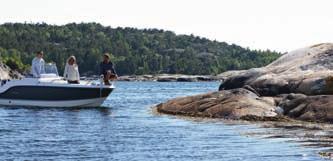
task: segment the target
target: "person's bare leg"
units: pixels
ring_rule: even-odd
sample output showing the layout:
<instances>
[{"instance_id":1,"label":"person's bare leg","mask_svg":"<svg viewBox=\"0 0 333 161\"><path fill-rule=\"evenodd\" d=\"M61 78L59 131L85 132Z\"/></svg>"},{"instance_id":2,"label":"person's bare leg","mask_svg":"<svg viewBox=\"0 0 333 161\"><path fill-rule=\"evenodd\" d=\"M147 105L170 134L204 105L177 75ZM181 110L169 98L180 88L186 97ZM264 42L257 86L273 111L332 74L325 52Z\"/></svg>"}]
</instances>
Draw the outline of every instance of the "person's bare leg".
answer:
<instances>
[{"instance_id":1,"label":"person's bare leg","mask_svg":"<svg viewBox=\"0 0 333 161\"><path fill-rule=\"evenodd\" d=\"M111 73L109 70L104 78L104 81L105 85L110 85L110 81L109 81L112 73Z\"/></svg>"}]
</instances>

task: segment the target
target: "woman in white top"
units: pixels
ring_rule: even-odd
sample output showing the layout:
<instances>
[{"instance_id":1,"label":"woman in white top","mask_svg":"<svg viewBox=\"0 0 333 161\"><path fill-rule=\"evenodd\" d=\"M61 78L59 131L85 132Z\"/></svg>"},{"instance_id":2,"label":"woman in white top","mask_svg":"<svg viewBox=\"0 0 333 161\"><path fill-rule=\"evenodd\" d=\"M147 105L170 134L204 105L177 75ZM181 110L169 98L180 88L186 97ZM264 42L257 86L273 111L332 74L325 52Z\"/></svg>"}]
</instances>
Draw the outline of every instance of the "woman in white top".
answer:
<instances>
[{"instance_id":1,"label":"woman in white top","mask_svg":"<svg viewBox=\"0 0 333 161\"><path fill-rule=\"evenodd\" d=\"M64 79L65 79L69 82L67 83L75 84L79 84L80 77L77 62L76 64L76 60L75 56L70 56L67 60L67 61L64 72Z\"/></svg>"}]
</instances>

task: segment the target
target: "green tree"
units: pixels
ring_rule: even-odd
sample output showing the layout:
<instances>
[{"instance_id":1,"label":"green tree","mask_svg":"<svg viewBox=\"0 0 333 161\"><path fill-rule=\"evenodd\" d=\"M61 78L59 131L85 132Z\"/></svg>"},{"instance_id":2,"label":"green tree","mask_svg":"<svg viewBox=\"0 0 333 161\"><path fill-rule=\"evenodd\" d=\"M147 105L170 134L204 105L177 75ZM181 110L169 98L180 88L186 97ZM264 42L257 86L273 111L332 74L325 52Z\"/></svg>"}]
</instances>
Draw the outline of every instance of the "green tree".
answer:
<instances>
[{"instance_id":1,"label":"green tree","mask_svg":"<svg viewBox=\"0 0 333 161\"><path fill-rule=\"evenodd\" d=\"M217 74L227 70L244 69L263 66L273 61L280 56L280 53L268 50L252 50L248 48L243 48L234 44L228 44L224 42L213 41L193 35L177 35L170 31L166 31L154 29L119 28L105 27L96 23L72 23L65 25L59 26L42 23L33 24L23 23L7 23L0 25L0 56L3 61L10 66L18 70L23 71L28 69L34 56L36 51L43 50L45 54L45 60L48 62L55 62L58 66L60 73L62 73L67 59L70 55L75 55L78 62L80 71L83 75L97 73L103 53L107 52L112 53L112 60L116 66L118 74L122 75L139 74L174 73L189 74Z\"/></svg>"}]
</instances>

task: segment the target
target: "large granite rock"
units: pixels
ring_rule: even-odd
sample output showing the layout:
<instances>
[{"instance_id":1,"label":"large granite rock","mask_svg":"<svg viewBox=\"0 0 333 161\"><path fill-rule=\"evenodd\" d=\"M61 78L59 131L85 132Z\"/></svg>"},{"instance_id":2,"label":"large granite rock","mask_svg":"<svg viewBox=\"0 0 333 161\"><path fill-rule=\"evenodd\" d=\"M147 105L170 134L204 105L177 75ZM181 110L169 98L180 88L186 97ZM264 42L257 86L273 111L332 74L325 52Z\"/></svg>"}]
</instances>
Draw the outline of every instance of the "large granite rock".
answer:
<instances>
[{"instance_id":1,"label":"large granite rock","mask_svg":"<svg viewBox=\"0 0 333 161\"><path fill-rule=\"evenodd\" d=\"M275 102L273 98L265 97L260 97L254 93L246 89L240 88L237 89L227 90L205 94L187 97L177 98L161 104L157 105L157 111L162 113L204 117L220 118L235 119L240 119L243 117L253 116L258 117L274 117L278 115Z\"/></svg>"},{"instance_id":2,"label":"large granite rock","mask_svg":"<svg viewBox=\"0 0 333 161\"><path fill-rule=\"evenodd\" d=\"M324 95L308 96L300 94L289 94L285 96L284 96L278 106L282 108L283 110L284 115L288 116L295 119L307 121L320 122L328 122L332 123L333 121L333 95Z\"/></svg>"},{"instance_id":3,"label":"large granite rock","mask_svg":"<svg viewBox=\"0 0 333 161\"><path fill-rule=\"evenodd\" d=\"M238 89L225 90L204 94L173 99L168 101L165 103L158 104L156 107L158 112L169 114L190 116L197 117L206 117L215 118L234 119L267 121L265 120L273 121L288 120L286 117L299 120L315 122L324 122L333 123L333 95L319 95L309 96L302 94L284 94L272 97L259 96L250 90L242 88L236 88Z\"/></svg>"},{"instance_id":4,"label":"large granite rock","mask_svg":"<svg viewBox=\"0 0 333 161\"><path fill-rule=\"evenodd\" d=\"M285 93L302 93L308 95L333 94L333 44L329 43L325 43L312 46L293 51L285 54L275 61L267 66L260 68L256 68L248 70L238 71L231 71L223 73L219 75L224 80L220 87L220 90L225 89L241 88L245 85L249 85L262 95L268 96L272 96Z\"/></svg>"},{"instance_id":5,"label":"large granite rock","mask_svg":"<svg viewBox=\"0 0 333 161\"><path fill-rule=\"evenodd\" d=\"M163 113L196 116L220 118L242 119L257 118L285 118L288 120L291 118L299 120L319 122L333 122L333 44L328 43L309 46L283 55L278 59L272 63L264 67L238 71L229 71L219 75L223 80L218 92L174 99L156 106L158 111Z\"/></svg>"}]
</instances>

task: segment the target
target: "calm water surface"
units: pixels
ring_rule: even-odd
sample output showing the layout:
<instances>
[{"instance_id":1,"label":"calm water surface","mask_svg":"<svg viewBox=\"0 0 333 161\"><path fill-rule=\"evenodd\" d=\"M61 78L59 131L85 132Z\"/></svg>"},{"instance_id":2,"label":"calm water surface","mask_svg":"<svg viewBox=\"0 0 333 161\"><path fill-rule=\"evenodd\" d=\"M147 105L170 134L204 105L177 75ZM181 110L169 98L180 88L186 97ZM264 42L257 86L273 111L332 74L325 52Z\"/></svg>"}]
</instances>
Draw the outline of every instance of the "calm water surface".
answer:
<instances>
[{"instance_id":1,"label":"calm water surface","mask_svg":"<svg viewBox=\"0 0 333 161\"><path fill-rule=\"evenodd\" d=\"M110 96L105 103L106 108L80 109L59 109L22 108L18 107L12 108L0 107L0 160L105 160L161 160L165 161L174 160L188 161L197 160L211 160L271 161L322 160L317 154L319 149L304 147L294 142L288 142L288 139L264 139L256 137L243 135L241 134L251 131L264 130L253 125L239 124L226 124L221 121L206 120L198 121L166 115L157 115L152 112L151 106L177 96L191 95L215 90L219 87L217 82L195 83L119 82L116 90Z\"/></svg>"}]
</instances>

